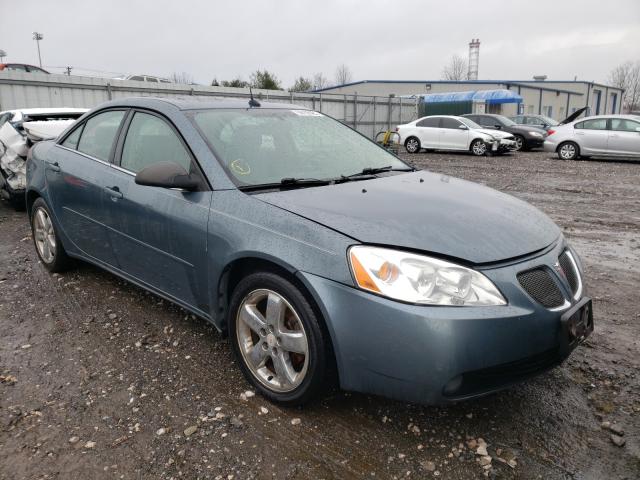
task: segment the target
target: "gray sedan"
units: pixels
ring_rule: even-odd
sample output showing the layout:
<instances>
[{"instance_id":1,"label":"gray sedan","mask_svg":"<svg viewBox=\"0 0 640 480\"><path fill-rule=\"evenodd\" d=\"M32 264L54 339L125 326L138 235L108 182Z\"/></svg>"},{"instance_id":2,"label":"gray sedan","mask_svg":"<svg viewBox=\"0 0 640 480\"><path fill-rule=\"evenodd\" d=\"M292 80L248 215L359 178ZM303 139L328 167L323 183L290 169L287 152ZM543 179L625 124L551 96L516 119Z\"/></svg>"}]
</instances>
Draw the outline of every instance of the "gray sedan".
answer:
<instances>
[{"instance_id":1,"label":"gray sedan","mask_svg":"<svg viewBox=\"0 0 640 480\"><path fill-rule=\"evenodd\" d=\"M36 251L43 266L54 273L73 266L73 259L90 262L178 304L227 334L241 370L254 388L271 400L288 406L317 398L326 386L336 380L342 388L423 403L450 402L493 392L560 364L593 330L591 300L585 295L581 262L556 225L545 215L527 203L484 186L426 171L418 171L361 135L326 115L293 105L238 101L202 102L140 98L109 102L86 114L55 141L37 143L27 167L27 203ZM221 364L213 374L223 374L230 366Z\"/></svg>"},{"instance_id":2,"label":"gray sedan","mask_svg":"<svg viewBox=\"0 0 640 480\"><path fill-rule=\"evenodd\" d=\"M584 118L567 124L554 127L550 130L544 144L544 151L557 153L559 158L565 160L571 160L579 158L587 158L591 156L606 157L617 157L636 158L640 157L640 116L628 115L603 115Z\"/></svg>"}]
</instances>

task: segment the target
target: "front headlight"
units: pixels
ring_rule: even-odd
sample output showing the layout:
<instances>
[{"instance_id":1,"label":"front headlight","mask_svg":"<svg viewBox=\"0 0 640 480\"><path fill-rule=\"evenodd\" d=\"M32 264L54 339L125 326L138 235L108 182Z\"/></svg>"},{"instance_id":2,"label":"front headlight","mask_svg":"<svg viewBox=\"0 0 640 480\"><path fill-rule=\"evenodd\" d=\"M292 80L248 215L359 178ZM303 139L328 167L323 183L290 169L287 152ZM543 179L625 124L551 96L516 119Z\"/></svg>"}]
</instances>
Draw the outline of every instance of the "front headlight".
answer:
<instances>
[{"instance_id":1,"label":"front headlight","mask_svg":"<svg viewBox=\"0 0 640 480\"><path fill-rule=\"evenodd\" d=\"M538 132L530 131L529 130L528 134L534 137L542 138L543 136L544 135Z\"/></svg>"},{"instance_id":2,"label":"front headlight","mask_svg":"<svg viewBox=\"0 0 640 480\"><path fill-rule=\"evenodd\" d=\"M349 249L348 256L354 278L358 287L393 299L417 304L463 306L506 305L505 299L492 282L482 274L474 270L439 259L385 248L365 246L354 246Z\"/></svg>"}]
</instances>

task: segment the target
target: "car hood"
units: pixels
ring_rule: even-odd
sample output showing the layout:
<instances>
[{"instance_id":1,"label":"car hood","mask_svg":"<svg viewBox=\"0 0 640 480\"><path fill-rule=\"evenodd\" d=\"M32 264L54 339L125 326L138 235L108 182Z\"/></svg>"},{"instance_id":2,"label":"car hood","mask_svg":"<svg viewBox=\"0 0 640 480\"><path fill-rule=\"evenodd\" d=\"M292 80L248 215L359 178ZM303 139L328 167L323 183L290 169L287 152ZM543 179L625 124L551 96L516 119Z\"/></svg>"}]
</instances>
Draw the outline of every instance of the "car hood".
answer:
<instances>
[{"instance_id":1,"label":"car hood","mask_svg":"<svg viewBox=\"0 0 640 480\"><path fill-rule=\"evenodd\" d=\"M518 132L528 132L530 131L539 133L546 136L547 132L543 129L542 128L530 125L513 125L508 127L511 131Z\"/></svg>"},{"instance_id":2,"label":"car hood","mask_svg":"<svg viewBox=\"0 0 640 480\"><path fill-rule=\"evenodd\" d=\"M482 185L435 173L421 171L382 177L376 179L294 190L255 194L258 199L309 219L364 243L392 246L422 251L465 260L477 264L494 262L521 256L544 248L556 241L561 231L546 215L527 203Z\"/></svg>"},{"instance_id":3,"label":"car hood","mask_svg":"<svg viewBox=\"0 0 640 480\"><path fill-rule=\"evenodd\" d=\"M513 136L510 132L506 132L498 130L486 129L479 129L475 128L474 131L489 135L495 138L501 139L502 138L512 137Z\"/></svg>"}]
</instances>

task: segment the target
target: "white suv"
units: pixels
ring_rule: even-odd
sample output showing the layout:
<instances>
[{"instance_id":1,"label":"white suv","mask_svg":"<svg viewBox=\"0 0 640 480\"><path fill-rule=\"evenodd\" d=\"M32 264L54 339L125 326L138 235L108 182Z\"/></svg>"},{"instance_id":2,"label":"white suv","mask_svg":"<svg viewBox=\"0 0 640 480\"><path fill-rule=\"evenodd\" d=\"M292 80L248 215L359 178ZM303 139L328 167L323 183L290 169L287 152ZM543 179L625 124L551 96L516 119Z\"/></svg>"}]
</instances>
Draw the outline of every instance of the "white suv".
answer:
<instances>
[{"instance_id":1,"label":"white suv","mask_svg":"<svg viewBox=\"0 0 640 480\"><path fill-rule=\"evenodd\" d=\"M400 141L409 153L419 153L422 149L433 150L449 150L468 151L478 156L484 155L488 152L503 153L516 149L516 142L513 134L494 130L485 129L468 118L453 116L427 116L397 127L396 131L400 136Z\"/></svg>"}]
</instances>

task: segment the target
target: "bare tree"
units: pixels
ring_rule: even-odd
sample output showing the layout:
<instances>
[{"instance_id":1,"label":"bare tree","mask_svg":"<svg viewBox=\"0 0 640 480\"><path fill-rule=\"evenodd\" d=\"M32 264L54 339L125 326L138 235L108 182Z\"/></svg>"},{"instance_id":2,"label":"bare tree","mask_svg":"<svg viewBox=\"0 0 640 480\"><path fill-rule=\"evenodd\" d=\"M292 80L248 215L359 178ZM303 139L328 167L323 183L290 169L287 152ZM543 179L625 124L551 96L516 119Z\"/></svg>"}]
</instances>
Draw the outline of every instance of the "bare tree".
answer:
<instances>
[{"instance_id":1,"label":"bare tree","mask_svg":"<svg viewBox=\"0 0 640 480\"><path fill-rule=\"evenodd\" d=\"M344 64L340 64L336 69L335 77L335 81L337 85L343 85L348 83L352 81L352 74L350 69Z\"/></svg>"},{"instance_id":2,"label":"bare tree","mask_svg":"<svg viewBox=\"0 0 640 480\"><path fill-rule=\"evenodd\" d=\"M445 80L455 81L466 80L468 79L468 73L467 64L466 60L462 57L458 55L453 55L450 60L448 64L444 68L442 74L442 79Z\"/></svg>"},{"instance_id":3,"label":"bare tree","mask_svg":"<svg viewBox=\"0 0 640 480\"><path fill-rule=\"evenodd\" d=\"M194 83L194 79L192 75L185 72L173 72L170 77L170 80L175 83L182 84L190 84Z\"/></svg>"},{"instance_id":4,"label":"bare tree","mask_svg":"<svg viewBox=\"0 0 640 480\"><path fill-rule=\"evenodd\" d=\"M319 72L313 75L312 86L313 90L317 90L325 88L329 86L329 82L328 81L321 72Z\"/></svg>"},{"instance_id":5,"label":"bare tree","mask_svg":"<svg viewBox=\"0 0 640 480\"><path fill-rule=\"evenodd\" d=\"M623 100L624 105L623 108L628 112L635 111L640 109L640 61L633 62L628 61L616 67L610 72L608 81L611 85L625 90Z\"/></svg>"}]
</instances>

